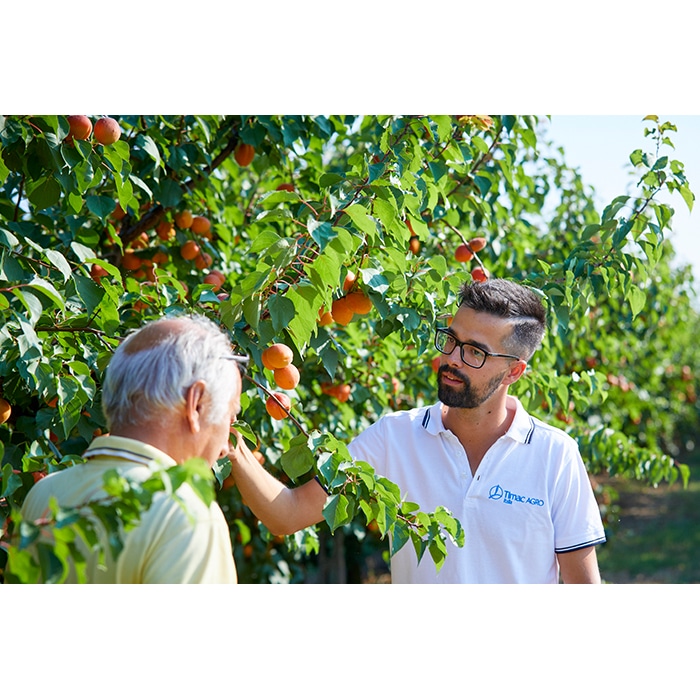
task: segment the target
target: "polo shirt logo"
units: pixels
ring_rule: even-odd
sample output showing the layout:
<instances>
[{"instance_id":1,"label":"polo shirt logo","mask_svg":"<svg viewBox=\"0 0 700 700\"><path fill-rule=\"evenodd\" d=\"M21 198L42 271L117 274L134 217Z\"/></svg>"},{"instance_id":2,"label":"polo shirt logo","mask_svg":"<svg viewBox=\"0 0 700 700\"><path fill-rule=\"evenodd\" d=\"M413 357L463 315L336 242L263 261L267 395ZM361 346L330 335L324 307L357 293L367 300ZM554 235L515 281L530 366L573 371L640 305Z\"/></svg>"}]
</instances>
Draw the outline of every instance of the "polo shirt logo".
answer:
<instances>
[{"instance_id":1,"label":"polo shirt logo","mask_svg":"<svg viewBox=\"0 0 700 700\"><path fill-rule=\"evenodd\" d=\"M503 489L500 485L494 485L489 491L489 500L499 500L503 499L503 503L511 505L515 503L521 503L539 507L543 507L545 502L541 499L522 496L511 492L507 489Z\"/></svg>"}]
</instances>

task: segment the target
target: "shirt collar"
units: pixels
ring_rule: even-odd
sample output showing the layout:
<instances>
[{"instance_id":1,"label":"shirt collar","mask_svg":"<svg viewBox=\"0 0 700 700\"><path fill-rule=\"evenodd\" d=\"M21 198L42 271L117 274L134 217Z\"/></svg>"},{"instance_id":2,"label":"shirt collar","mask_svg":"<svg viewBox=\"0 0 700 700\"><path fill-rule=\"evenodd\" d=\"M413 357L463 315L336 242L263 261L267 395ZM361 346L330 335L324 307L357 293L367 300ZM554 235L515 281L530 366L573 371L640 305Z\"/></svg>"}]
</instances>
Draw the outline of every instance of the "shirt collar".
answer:
<instances>
[{"instance_id":1,"label":"shirt collar","mask_svg":"<svg viewBox=\"0 0 700 700\"><path fill-rule=\"evenodd\" d=\"M532 437L535 425L533 419L527 412L520 401L516 397L508 395L506 400L509 407L515 408L515 414L512 422L505 436L525 444L529 443ZM437 402L423 411L421 415L421 421L424 428L431 434L436 435L442 432L450 432L444 425L442 418L442 410L443 406L442 402Z\"/></svg>"},{"instance_id":2,"label":"shirt collar","mask_svg":"<svg viewBox=\"0 0 700 700\"><path fill-rule=\"evenodd\" d=\"M83 456L87 459L102 457L121 459L153 468L163 468L176 465L176 461L166 454L153 446L134 439L109 435L96 437L91 443Z\"/></svg>"}]
</instances>

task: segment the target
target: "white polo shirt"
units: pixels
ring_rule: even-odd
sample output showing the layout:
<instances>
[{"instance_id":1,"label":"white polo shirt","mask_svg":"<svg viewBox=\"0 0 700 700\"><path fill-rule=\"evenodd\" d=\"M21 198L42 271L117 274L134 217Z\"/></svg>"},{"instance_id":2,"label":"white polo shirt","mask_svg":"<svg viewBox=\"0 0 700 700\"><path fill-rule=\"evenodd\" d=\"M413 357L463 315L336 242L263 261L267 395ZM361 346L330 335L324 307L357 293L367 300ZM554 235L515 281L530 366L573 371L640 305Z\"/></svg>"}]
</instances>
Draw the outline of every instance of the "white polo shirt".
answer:
<instances>
[{"instance_id":1,"label":"white polo shirt","mask_svg":"<svg viewBox=\"0 0 700 700\"><path fill-rule=\"evenodd\" d=\"M517 408L510 429L490 448L473 477L464 448L455 435L443 426L442 403L386 415L351 441L349 448L353 458L368 462L376 471L398 485L404 498L418 504L422 511L431 512L441 505L449 509L465 530L465 546L460 549L448 541L448 554L439 574L427 551L419 564L410 540L391 560L392 583L558 583L559 569L555 554L603 543L605 539L601 516L576 442L564 432L530 416L515 397L509 396L508 401Z\"/></svg>"}]
</instances>

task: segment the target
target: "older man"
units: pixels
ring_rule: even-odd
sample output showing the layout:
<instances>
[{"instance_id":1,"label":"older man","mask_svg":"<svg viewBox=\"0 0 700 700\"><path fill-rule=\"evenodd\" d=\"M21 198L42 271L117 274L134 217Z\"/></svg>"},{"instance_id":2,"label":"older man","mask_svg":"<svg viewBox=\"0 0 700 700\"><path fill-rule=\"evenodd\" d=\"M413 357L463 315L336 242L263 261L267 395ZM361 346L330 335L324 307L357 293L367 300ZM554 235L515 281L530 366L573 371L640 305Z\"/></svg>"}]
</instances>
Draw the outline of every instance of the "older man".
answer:
<instances>
[{"instance_id":1,"label":"older man","mask_svg":"<svg viewBox=\"0 0 700 700\"><path fill-rule=\"evenodd\" d=\"M230 342L214 323L200 316L166 317L149 323L127 337L117 349L109 365L103 388L103 408L110 434L95 439L85 454L87 462L50 475L33 486L23 505L23 517L34 521L48 514L50 497L55 497L60 507L74 508L104 496L104 475L114 469L122 476L139 481L147 480L154 472L199 456L212 465L229 451L229 428L240 409L241 377ZM100 565L96 551L86 552L88 583L237 583L229 529L217 502L207 506L187 483L173 495L158 492L136 528L125 533L123 550L114 562L105 546L105 561ZM75 570L71 568L67 582L75 582Z\"/></svg>"}]
</instances>

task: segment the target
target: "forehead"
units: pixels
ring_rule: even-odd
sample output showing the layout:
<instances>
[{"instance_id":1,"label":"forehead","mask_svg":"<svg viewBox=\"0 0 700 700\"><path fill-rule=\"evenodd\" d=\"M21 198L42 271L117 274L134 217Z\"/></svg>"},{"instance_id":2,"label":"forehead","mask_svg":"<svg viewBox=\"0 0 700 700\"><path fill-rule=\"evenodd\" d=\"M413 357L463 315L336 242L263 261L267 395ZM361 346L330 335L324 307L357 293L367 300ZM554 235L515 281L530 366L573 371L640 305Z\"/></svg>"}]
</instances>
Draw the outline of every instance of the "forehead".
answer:
<instances>
[{"instance_id":1,"label":"forehead","mask_svg":"<svg viewBox=\"0 0 700 700\"><path fill-rule=\"evenodd\" d=\"M492 350L500 348L502 341L510 335L512 328L512 321L486 313L473 310L467 307L460 307L456 313L450 326L451 332L460 340L464 342L475 342Z\"/></svg>"}]
</instances>

